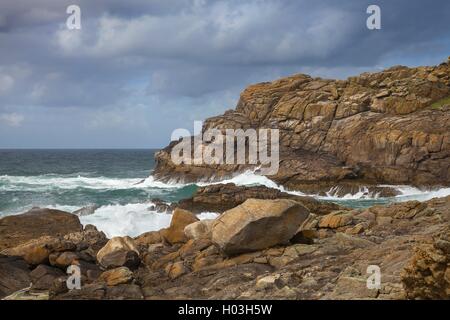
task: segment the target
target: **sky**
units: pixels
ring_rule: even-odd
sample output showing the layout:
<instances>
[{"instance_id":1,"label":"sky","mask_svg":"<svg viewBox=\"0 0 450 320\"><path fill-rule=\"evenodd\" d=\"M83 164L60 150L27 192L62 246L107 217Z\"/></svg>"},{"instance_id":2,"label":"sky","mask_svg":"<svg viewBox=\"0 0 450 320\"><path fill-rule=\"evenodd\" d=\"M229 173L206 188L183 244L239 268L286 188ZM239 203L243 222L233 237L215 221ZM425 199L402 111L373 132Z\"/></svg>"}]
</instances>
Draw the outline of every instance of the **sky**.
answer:
<instances>
[{"instance_id":1,"label":"sky","mask_svg":"<svg viewBox=\"0 0 450 320\"><path fill-rule=\"evenodd\" d=\"M194 121L217 115L235 107L241 91L249 84L272 80L297 73L305 73L321 77L342 79L368 71L376 71L394 65L436 65L450 57L450 0L420 1L416 0L354 1L316 0L238 0L220 1L210 0L1 0L0 5L0 148L158 148L166 146L174 129L185 128L192 131ZM381 30L369 30L366 25L367 7L373 3L381 8ZM81 10L81 30L70 30L65 23L69 16L65 11L69 5L78 5Z\"/></svg>"}]
</instances>

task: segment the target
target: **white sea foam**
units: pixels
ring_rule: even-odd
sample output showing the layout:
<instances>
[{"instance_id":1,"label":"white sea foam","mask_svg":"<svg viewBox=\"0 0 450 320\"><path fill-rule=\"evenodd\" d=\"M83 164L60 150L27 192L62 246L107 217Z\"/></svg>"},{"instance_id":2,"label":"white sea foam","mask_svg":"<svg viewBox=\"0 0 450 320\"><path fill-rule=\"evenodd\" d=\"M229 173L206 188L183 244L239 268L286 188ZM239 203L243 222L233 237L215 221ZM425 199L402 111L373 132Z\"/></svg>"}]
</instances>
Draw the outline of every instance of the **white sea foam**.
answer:
<instances>
[{"instance_id":1,"label":"white sea foam","mask_svg":"<svg viewBox=\"0 0 450 320\"><path fill-rule=\"evenodd\" d=\"M318 199L335 201L346 200L355 200L382 199L378 192L370 192L368 187L360 187L356 193L350 193L343 195L339 195L339 187L332 187L324 196L313 194L306 194L302 192L289 190L279 185L265 176L259 175L253 171L250 170L239 174L232 178L219 181L198 183L199 186L211 185L225 183L233 183L239 186L244 186L261 185L279 190L290 194L302 196L306 195L314 197ZM399 185L381 185L378 187L386 187L398 190L401 194L395 197L395 201L402 201L417 200L424 201L429 200L435 197L444 197L450 195L450 188L446 188L422 190L411 186Z\"/></svg>"},{"instance_id":2,"label":"white sea foam","mask_svg":"<svg viewBox=\"0 0 450 320\"><path fill-rule=\"evenodd\" d=\"M98 208L92 215L83 216L79 218L83 225L90 224L94 225L100 230L104 232L109 237L129 235L133 237L149 231L156 231L169 226L173 214L165 213L160 213L148 210L152 203L148 203L141 203L121 205L109 205ZM216 213L206 212L198 215L198 219L212 219L218 216Z\"/></svg>"},{"instance_id":3,"label":"white sea foam","mask_svg":"<svg viewBox=\"0 0 450 320\"><path fill-rule=\"evenodd\" d=\"M277 183L270 179L265 176L255 173L255 170L248 170L233 177L228 179L218 181L208 182L200 182L196 185L203 186L212 185L216 184L220 184L233 183L238 186L254 186L258 185L279 190L283 192L287 192L291 194L300 195L306 195L299 191L291 191L287 190L282 186L278 185Z\"/></svg>"},{"instance_id":4,"label":"white sea foam","mask_svg":"<svg viewBox=\"0 0 450 320\"><path fill-rule=\"evenodd\" d=\"M102 189L111 190L138 189L152 188L169 189L178 188L183 186L183 184L165 183L157 181L151 176L145 179L141 179L96 177L74 176L41 175L35 176L12 176L4 175L0 177L0 191L24 191L28 190L33 191L48 191L56 188L61 189L73 189L80 188L102 190Z\"/></svg>"},{"instance_id":5,"label":"white sea foam","mask_svg":"<svg viewBox=\"0 0 450 320\"><path fill-rule=\"evenodd\" d=\"M50 174L37 176L0 176L0 190L27 190L47 192L56 189L71 189L82 188L98 190L113 190L142 189L148 191L153 196L157 195L160 190L175 190L189 184L171 182L165 183L158 181L152 176L142 179L126 179L99 177L75 176L60 176ZM145 232L157 230L166 227L170 224L171 214L157 212L148 210L152 203L132 203L124 205L114 204L102 206L90 215L79 217L83 225L92 224L106 233L108 237L125 235L136 236ZM253 171L246 171L231 178L220 181L197 183L201 186L223 183L233 183L239 186L246 186L261 185L296 195L306 195L298 191L290 191L279 185L265 176L259 175ZM435 197L444 197L450 195L450 188L443 188L435 190L423 190L409 186L399 186L383 185L379 187L392 187L401 193L389 201L403 201L416 200L425 201ZM363 187L353 194L339 195L338 188L331 188L325 196L309 195L319 199L335 201L358 201L383 199L378 194L369 192L368 188ZM72 212L80 208L79 206L57 205L45 206L41 206ZM217 214L213 213L203 213L198 216L202 219L216 218ZM22 207L17 213L26 211L32 207Z\"/></svg>"},{"instance_id":6,"label":"white sea foam","mask_svg":"<svg viewBox=\"0 0 450 320\"><path fill-rule=\"evenodd\" d=\"M418 188L410 186L401 186L392 186L402 194L396 196L397 201L405 201L414 200L425 201L429 200L433 198L445 197L450 195L450 188L444 188L428 190L422 190Z\"/></svg>"}]
</instances>

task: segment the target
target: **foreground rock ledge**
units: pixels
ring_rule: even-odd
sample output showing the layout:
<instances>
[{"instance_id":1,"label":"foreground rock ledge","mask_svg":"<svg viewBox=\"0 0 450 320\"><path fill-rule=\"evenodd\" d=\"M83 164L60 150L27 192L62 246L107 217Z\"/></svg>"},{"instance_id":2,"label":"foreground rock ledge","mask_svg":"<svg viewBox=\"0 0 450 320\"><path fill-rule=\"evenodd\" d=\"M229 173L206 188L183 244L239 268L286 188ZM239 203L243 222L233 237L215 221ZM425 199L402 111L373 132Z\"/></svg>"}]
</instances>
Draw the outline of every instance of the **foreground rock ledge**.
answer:
<instances>
[{"instance_id":1,"label":"foreground rock ledge","mask_svg":"<svg viewBox=\"0 0 450 320\"><path fill-rule=\"evenodd\" d=\"M186 236L181 242L171 244L158 232L149 232L135 239L120 237L110 241L93 226L86 226L83 230L62 235L56 234L46 235L15 247L6 248L0 256L0 297L10 299L275 299L448 299L450 283L449 273L450 249L450 196L423 202L413 201L358 210L342 209L319 215L310 213L291 238L285 241L288 236L269 242L250 248L244 240L241 248L251 252L225 254L212 232L215 224L220 224L218 219L203 224L194 238ZM260 235L271 234L271 224L253 224L251 219L264 219L267 215L279 213L279 223L286 212L299 206L290 200L275 200L258 200L259 206L243 205L246 209L259 210L247 212L240 206L235 209L244 223L231 227L229 240L236 239L234 235L245 234L248 230ZM35 249L29 243L42 243L47 250L48 259L43 259L36 265L20 257L4 254L10 252L34 253ZM79 265L82 272L82 289L67 291L65 268L71 264ZM366 285L368 265L378 265L383 274L380 288L368 289ZM100 263L107 255L114 264L104 266ZM183 223L174 222L177 234ZM188 225L183 228L189 233L192 228Z\"/></svg>"}]
</instances>

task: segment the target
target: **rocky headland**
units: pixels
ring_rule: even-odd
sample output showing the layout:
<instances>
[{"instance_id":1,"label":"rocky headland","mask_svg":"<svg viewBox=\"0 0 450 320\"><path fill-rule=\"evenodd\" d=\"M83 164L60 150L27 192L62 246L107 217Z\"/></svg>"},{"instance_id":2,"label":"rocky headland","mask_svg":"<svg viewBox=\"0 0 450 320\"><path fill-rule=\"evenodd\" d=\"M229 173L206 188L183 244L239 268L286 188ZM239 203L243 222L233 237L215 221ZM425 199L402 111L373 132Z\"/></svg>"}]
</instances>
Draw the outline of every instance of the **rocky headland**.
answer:
<instances>
[{"instance_id":1,"label":"rocky headland","mask_svg":"<svg viewBox=\"0 0 450 320\"><path fill-rule=\"evenodd\" d=\"M331 187L341 187L343 193L354 192L361 186L396 185L403 184L434 187L450 185L450 60L437 66L412 68L397 66L375 73L366 73L343 80L332 80L316 78L301 74L269 82L252 85L243 91L235 109L205 121L202 131L212 128L221 129L280 129L280 167L277 174L268 177L288 188L309 193L327 192ZM203 180L218 180L230 177L256 166L237 164L210 165L206 164L174 164L171 159L171 150L177 142L173 142L156 155L157 165L153 175L162 180L189 182Z\"/></svg>"}]
</instances>

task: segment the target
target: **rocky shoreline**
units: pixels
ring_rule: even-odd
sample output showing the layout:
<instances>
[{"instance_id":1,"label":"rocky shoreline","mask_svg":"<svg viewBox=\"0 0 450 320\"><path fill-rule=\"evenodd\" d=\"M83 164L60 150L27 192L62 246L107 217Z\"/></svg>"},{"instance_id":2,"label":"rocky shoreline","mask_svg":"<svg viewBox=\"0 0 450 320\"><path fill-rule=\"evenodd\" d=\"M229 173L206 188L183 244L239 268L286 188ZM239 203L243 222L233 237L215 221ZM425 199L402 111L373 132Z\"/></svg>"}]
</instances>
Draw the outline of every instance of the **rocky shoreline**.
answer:
<instances>
[{"instance_id":1,"label":"rocky shoreline","mask_svg":"<svg viewBox=\"0 0 450 320\"><path fill-rule=\"evenodd\" d=\"M413 201L363 209L350 209L331 204L321 204L316 200L305 197L266 198L262 190L227 185L209 187L218 190L234 190L234 198L228 195L221 199L224 212L213 220L199 220L194 213L180 208L174 210L170 226L164 229L145 233L133 239L129 237L117 237L109 239L92 225L81 226L76 215L56 210L35 209L23 214L0 219L0 298L7 299L447 299L450 295L450 197L433 199L426 202ZM81 271L81 289L68 290L66 269L71 265L78 265ZM202 189L188 202L191 209L199 210L221 193L209 192L215 196L208 199L208 190ZM381 283L377 288L367 288L367 268L374 265L380 267ZM256 190L261 197L253 198Z\"/></svg>"}]
</instances>

